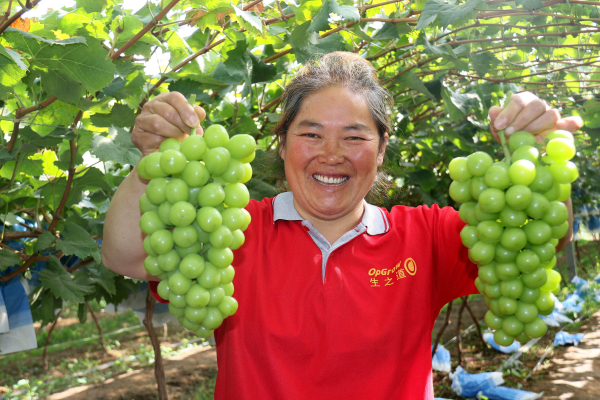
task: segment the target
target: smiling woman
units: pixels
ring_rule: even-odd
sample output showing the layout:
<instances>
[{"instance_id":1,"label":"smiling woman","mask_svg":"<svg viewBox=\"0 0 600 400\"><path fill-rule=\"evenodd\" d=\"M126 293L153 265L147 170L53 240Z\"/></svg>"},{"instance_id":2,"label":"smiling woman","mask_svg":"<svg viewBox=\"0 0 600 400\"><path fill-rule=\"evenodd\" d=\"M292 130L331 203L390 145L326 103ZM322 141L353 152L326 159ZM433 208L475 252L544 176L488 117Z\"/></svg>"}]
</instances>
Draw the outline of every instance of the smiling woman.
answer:
<instances>
[{"instance_id":1,"label":"smiling woman","mask_svg":"<svg viewBox=\"0 0 600 400\"><path fill-rule=\"evenodd\" d=\"M378 168L382 163L391 127L387 116L391 98L379 84L373 66L356 54L337 52L322 57L305 66L286 88L282 115L274 132L280 139L279 154L284 162L286 179L291 191L261 201L251 200L247 208L252 220L246 233L246 243L233 253L235 295L240 308L215 331L219 371L215 392L215 399L433 399L430 332L441 307L452 299L476 292L474 281L478 272L461 241L460 232L464 225L455 209L421 206L416 208L396 206L389 211L366 203L365 198L376 178ZM136 168L125 180L113 198L105 223L102 252L105 265L118 273L147 280L159 280L144 271L144 253L138 201L149 182L139 176ZM146 104L132 132L133 141L144 154L151 153L167 137L180 137L199 125L206 113L199 107L192 108L179 92L160 94ZM511 124L517 117L526 122L542 119L541 127L558 123L543 113L522 112L529 103L540 99L517 95L505 110L489 110L493 121L500 116Z\"/></svg>"}]
</instances>

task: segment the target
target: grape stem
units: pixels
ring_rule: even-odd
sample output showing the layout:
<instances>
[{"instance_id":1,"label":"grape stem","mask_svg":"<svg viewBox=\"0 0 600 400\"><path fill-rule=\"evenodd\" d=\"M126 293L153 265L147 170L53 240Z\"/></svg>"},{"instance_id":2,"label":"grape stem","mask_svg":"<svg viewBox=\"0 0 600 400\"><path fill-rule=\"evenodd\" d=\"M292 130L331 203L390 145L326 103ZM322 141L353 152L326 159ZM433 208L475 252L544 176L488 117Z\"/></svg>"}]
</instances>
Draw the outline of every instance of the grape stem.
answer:
<instances>
[{"instance_id":1,"label":"grape stem","mask_svg":"<svg viewBox=\"0 0 600 400\"><path fill-rule=\"evenodd\" d=\"M505 160L510 166L511 162L511 155L509 147L508 148L505 132L506 131L502 130L498 132L498 133L503 150L505 154ZM509 91L506 95L506 98L504 104L506 107L510 101L512 94L513 93Z\"/></svg>"},{"instance_id":2,"label":"grape stem","mask_svg":"<svg viewBox=\"0 0 600 400\"><path fill-rule=\"evenodd\" d=\"M196 103L196 95L195 93L190 96L189 102L192 106L193 108L195 101ZM196 129L195 127L190 129L190 135L192 135L196 134Z\"/></svg>"}]
</instances>

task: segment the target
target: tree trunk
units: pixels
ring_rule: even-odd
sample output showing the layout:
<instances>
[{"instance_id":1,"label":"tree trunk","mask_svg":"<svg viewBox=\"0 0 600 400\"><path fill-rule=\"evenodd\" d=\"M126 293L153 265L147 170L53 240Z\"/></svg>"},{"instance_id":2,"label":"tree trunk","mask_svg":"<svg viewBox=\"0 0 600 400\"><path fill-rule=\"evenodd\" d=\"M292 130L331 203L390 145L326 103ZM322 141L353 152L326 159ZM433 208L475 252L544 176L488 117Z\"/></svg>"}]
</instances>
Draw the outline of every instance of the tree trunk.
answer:
<instances>
[{"instance_id":1,"label":"tree trunk","mask_svg":"<svg viewBox=\"0 0 600 400\"><path fill-rule=\"evenodd\" d=\"M160 346L160 341L152 325L152 316L156 300L154 298L149 288L148 289L146 303L146 308L144 324L149 334L155 354L155 375L158 387L158 396L159 400L168 400L168 395L166 381Z\"/></svg>"},{"instance_id":2,"label":"tree trunk","mask_svg":"<svg viewBox=\"0 0 600 400\"><path fill-rule=\"evenodd\" d=\"M434 356L438 346L440 340L441 340L443 333L447 326L451 323L450 321L450 317L452 309L453 301L452 301L448 303L448 306L446 316L444 323L438 332L436 336L432 350L432 357Z\"/></svg>"},{"instance_id":3,"label":"tree trunk","mask_svg":"<svg viewBox=\"0 0 600 400\"><path fill-rule=\"evenodd\" d=\"M89 302L86 302L87 306L90 313L96 325L99 332L99 335L100 343L105 353L109 354L110 353L105 344L103 336L103 331L101 326L98 321L97 317L93 311L92 307L90 306Z\"/></svg>"},{"instance_id":4,"label":"tree trunk","mask_svg":"<svg viewBox=\"0 0 600 400\"><path fill-rule=\"evenodd\" d=\"M48 331L48 335L45 344L43 353L42 362L44 370L48 370L48 360L47 353L49 344L51 340L52 333L56 326L59 318L62 312L62 308L57 314L54 321L50 327Z\"/></svg>"},{"instance_id":5,"label":"tree trunk","mask_svg":"<svg viewBox=\"0 0 600 400\"><path fill-rule=\"evenodd\" d=\"M462 339L460 333L461 330L462 314L466 306L467 302L467 296L463 296L461 299L462 303L458 313L458 319L456 333L457 341L458 365L462 365Z\"/></svg>"}]
</instances>

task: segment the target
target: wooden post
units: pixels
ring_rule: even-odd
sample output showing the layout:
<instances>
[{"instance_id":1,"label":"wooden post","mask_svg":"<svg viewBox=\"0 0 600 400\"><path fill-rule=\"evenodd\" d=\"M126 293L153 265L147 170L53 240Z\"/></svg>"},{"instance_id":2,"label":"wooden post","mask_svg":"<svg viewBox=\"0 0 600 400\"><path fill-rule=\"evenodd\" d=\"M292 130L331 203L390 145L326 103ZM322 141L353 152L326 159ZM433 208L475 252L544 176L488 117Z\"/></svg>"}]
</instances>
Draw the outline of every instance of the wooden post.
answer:
<instances>
[{"instance_id":1,"label":"wooden post","mask_svg":"<svg viewBox=\"0 0 600 400\"><path fill-rule=\"evenodd\" d=\"M570 242L565 249L565 253L568 272L568 276L569 282L569 284L576 275L577 277L577 266L575 258L574 247L573 242Z\"/></svg>"},{"instance_id":2,"label":"wooden post","mask_svg":"<svg viewBox=\"0 0 600 400\"><path fill-rule=\"evenodd\" d=\"M158 396L159 400L168 400L168 395L165 375L160 346L160 341L156 333L152 324L152 319L154 308L156 302L149 287L147 293L145 318L143 322L149 334L153 347L155 355L155 376L158 387Z\"/></svg>"}]
</instances>

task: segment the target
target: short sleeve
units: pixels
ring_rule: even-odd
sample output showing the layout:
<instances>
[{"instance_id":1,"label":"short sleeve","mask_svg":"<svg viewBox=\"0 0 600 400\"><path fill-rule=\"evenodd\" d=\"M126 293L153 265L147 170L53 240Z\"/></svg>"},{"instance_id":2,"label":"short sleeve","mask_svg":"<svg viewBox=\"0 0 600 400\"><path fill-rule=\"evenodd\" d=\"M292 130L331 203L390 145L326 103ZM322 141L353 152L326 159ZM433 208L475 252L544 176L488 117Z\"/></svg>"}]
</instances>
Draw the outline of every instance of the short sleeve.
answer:
<instances>
[{"instance_id":1,"label":"short sleeve","mask_svg":"<svg viewBox=\"0 0 600 400\"><path fill-rule=\"evenodd\" d=\"M474 281L478 274L478 266L469 260L467 248L461 243L460 232L465 224L459 217L458 212L450 207L439 208L435 205L431 210L438 216L432 220L434 252L433 262L434 274L434 285L437 292L438 310L452 300L465 295L477 293Z\"/></svg>"},{"instance_id":2,"label":"short sleeve","mask_svg":"<svg viewBox=\"0 0 600 400\"><path fill-rule=\"evenodd\" d=\"M159 295L157 291L157 287L159 283L158 281L148 281L148 286L151 291L151 293L157 302L165 304L169 304L169 300L164 299Z\"/></svg>"}]
</instances>

